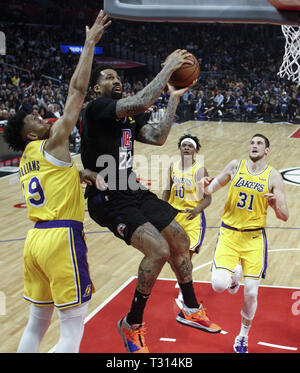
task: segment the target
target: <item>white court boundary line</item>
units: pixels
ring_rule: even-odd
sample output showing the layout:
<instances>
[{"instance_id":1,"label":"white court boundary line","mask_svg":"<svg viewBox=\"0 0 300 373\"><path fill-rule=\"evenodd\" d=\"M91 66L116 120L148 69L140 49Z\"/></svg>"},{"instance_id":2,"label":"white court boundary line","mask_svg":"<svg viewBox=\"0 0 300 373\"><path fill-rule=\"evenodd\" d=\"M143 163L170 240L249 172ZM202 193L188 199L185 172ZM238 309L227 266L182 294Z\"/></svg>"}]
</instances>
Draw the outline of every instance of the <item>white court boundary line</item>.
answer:
<instances>
[{"instance_id":1,"label":"white court boundary line","mask_svg":"<svg viewBox=\"0 0 300 373\"><path fill-rule=\"evenodd\" d=\"M295 351L299 349L297 347L293 347L280 345L274 344L263 342L262 343L261 341L256 344L260 345L281 349L291 350Z\"/></svg>"},{"instance_id":2,"label":"white court boundary line","mask_svg":"<svg viewBox=\"0 0 300 373\"><path fill-rule=\"evenodd\" d=\"M162 338L164 337L160 338L160 341L171 342L176 342L176 339L174 338Z\"/></svg>"},{"instance_id":3,"label":"white court boundary line","mask_svg":"<svg viewBox=\"0 0 300 373\"><path fill-rule=\"evenodd\" d=\"M287 137L290 138L300 129L300 126L298 126L297 129L296 129Z\"/></svg>"}]
</instances>

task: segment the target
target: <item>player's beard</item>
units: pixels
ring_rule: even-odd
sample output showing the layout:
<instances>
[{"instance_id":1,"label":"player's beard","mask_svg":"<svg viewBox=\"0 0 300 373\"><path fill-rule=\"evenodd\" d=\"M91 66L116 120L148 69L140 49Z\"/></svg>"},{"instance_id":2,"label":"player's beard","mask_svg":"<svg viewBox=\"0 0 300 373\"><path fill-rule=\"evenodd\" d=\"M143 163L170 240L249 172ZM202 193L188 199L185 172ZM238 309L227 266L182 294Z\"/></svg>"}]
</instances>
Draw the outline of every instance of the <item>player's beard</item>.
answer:
<instances>
[{"instance_id":1,"label":"player's beard","mask_svg":"<svg viewBox=\"0 0 300 373\"><path fill-rule=\"evenodd\" d=\"M112 93L112 98L115 99L121 99L122 97L122 93L117 92L119 93L113 92Z\"/></svg>"},{"instance_id":2,"label":"player's beard","mask_svg":"<svg viewBox=\"0 0 300 373\"><path fill-rule=\"evenodd\" d=\"M265 156L263 155L253 156L249 155L249 159L250 157L251 161L256 162L263 158Z\"/></svg>"},{"instance_id":3,"label":"player's beard","mask_svg":"<svg viewBox=\"0 0 300 373\"><path fill-rule=\"evenodd\" d=\"M122 89L120 92L116 92L114 88L113 88L111 92L111 97L114 99L121 99L122 97Z\"/></svg>"}]
</instances>

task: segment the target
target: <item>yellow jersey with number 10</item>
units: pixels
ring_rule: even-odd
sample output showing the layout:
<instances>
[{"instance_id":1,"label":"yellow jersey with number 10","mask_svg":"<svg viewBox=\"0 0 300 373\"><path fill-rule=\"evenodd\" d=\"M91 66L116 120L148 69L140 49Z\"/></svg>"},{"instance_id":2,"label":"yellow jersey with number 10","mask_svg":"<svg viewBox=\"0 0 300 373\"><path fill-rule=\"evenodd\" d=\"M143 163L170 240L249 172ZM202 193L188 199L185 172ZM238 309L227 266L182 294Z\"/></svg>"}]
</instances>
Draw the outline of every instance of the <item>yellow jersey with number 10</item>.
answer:
<instances>
[{"instance_id":1,"label":"yellow jersey with number 10","mask_svg":"<svg viewBox=\"0 0 300 373\"><path fill-rule=\"evenodd\" d=\"M63 162L56 159L44 151L44 147L46 140L37 140L28 143L23 153L19 167L20 182L29 212L29 219L35 222L39 221L60 220L75 220L80 222L84 221L85 207L83 192L81 187L79 174L75 164Z\"/></svg>"},{"instance_id":2,"label":"yellow jersey with number 10","mask_svg":"<svg viewBox=\"0 0 300 373\"><path fill-rule=\"evenodd\" d=\"M222 217L222 221L229 226L239 229L253 229L265 227L266 223L267 210L268 206L267 199L264 194L270 192L269 187L270 177L273 168L267 165L264 170L256 174L250 172L248 166L248 160L240 160L237 170L232 180L228 194Z\"/></svg>"},{"instance_id":3,"label":"yellow jersey with number 10","mask_svg":"<svg viewBox=\"0 0 300 373\"><path fill-rule=\"evenodd\" d=\"M173 183L171 189L169 203L175 208L182 211L186 209L193 209L197 207L202 198L197 187L196 176L198 169L202 167L198 162L194 162L194 163L190 168L182 170L179 166L181 162L179 161L174 163L171 172L171 178Z\"/></svg>"}]
</instances>

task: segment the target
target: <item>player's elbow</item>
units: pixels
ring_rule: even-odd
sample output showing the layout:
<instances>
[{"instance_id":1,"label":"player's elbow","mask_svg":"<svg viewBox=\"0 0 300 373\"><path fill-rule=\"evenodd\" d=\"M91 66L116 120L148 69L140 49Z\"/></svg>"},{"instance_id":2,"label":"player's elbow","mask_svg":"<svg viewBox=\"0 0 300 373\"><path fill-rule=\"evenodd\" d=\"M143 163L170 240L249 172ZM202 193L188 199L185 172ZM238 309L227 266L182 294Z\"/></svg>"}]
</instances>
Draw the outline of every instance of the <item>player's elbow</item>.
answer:
<instances>
[{"instance_id":1,"label":"player's elbow","mask_svg":"<svg viewBox=\"0 0 300 373\"><path fill-rule=\"evenodd\" d=\"M85 80L79 78L75 78L73 77L70 82L69 89L69 94L75 94L83 97L83 100L86 95L87 91L87 84Z\"/></svg>"},{"instance_id":2,"label":"player's elbow","mask_svg":"<svg viewBox=\"0 0 300 373\"><path fill-rule=\"evenodd\" d=\"M166 141L166 138L157 138L156 143L155 141L155 145L160 146L164 145Z\"/></svg>"}]
</instances>

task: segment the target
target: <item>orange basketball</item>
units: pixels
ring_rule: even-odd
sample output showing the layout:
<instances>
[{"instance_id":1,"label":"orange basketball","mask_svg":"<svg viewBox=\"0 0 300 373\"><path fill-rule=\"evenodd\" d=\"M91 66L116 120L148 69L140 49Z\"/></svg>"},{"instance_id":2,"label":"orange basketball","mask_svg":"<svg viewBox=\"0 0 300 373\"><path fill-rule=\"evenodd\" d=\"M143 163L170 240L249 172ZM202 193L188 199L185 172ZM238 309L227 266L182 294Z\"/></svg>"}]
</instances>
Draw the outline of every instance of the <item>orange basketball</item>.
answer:
<instances>
[{"instance_id":1,"label":"orange basketball","mask_svg":"<svg viewBox=\"0 0 300 373\"><path fill-rule=\"evenodd\" d=\"M199 69L199 64L197 58L193 55L186 58L193 62L193 64L184 63L179 69L174 72L173 73L170 78L169 83L173 86L177 88L184 88L188 86L193 83L194 80L198 79L200 68Z\"/></svg>"}]
</instances>

